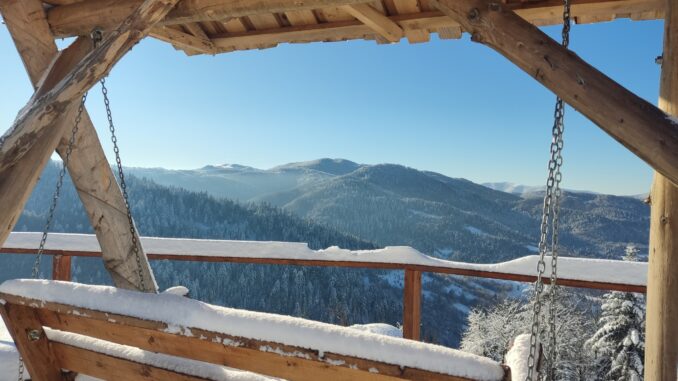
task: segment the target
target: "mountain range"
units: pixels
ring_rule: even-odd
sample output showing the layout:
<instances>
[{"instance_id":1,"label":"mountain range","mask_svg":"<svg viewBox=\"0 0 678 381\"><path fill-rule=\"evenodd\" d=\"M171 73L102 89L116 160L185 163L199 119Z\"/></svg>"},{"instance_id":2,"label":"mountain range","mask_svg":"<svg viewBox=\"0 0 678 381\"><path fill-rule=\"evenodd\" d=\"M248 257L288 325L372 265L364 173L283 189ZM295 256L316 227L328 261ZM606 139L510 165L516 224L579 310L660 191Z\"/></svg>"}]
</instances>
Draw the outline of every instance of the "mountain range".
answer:
<instances>
[{"instance_id":1,"label":"mountain range","mask_svg":"<svg viewBox=\"0 0 678 381\"><path fill-rule=\"evenodd\" d=\"M345 160L322 159L309 162L293 163L266 170L237 165L209 166L190 171L128 168L128 182L132 208L140 234L151 236L259 240L301 241L316 249L335 245L347 248L371 248L389 245L409 245L433 256L475 262L496 262L534 253L542 201L538 192L515 194L499 191L465 180L391 164L364 165ZM393 271L155 261L151 263L161 288L177 285L187 286L194 298L217 304L239 308L287 314L341 324L384 322L395 325L401 321L403 274ZM629 242L643 248L647 244L649 210L645 204L634 198L585 193L565 193L562 204L561 241L564 254L598 257L620 257ZM426 340L457 347L469 309L489 305L529 286L513 283L462 277L424 274L423 283L423 334ZM16 227L20 231L42 231L59 166L52 162L44 172ZM53 231L88 233L91 229L72 184L64 185ZM76 258L73 277L77 281L96 284L111 282L99 259ZM31 257L0 255L0 280L29 275ZM44 263L43 272L49 272L49 263Z\"/></svg>"},{"instance_id":2,"label":"mountain range","mask_svg":"<svg viewBox=\"0 0 678 381\"><path fill-rule=\"evenodd\" d=\"M429 254L444 258L475 262L495 262L533 253L537 245L542 199L540 188L495 183L488 187L466 180L392 164L366 165L342 159L320 159L311 161L287 164L265 170L235 164L208 166L194 170L178 170L135 168L128 169L133 175L150 179L160 184L181 187L243 202L266 203L279 207L301 217L315 221L380 245L409 245ZM642 249L646 247L649 227L649 208L635 197L616 196L577 191L565 191L562 202L561 223L561 241L563 254L590 257L618 258L626 245L633 244Z\"/></svg>"}]
</instances>

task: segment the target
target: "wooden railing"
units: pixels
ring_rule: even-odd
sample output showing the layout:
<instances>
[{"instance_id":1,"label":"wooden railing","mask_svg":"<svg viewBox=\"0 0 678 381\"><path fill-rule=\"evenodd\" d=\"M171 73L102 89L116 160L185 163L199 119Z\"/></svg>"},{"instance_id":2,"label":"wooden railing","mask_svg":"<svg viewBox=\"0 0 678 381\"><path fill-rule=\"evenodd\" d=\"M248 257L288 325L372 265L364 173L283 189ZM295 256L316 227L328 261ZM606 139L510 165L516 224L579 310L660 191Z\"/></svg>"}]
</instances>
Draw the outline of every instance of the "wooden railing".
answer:
<instances>
[{"instance_id":1,"label":"wooden railing","mask_svg":"<svg viewBox=\"0 0 678 381\"><path fill-rule=\"evenodd\" d=\"M141 238L149 260L170 260L308 266L343 267L404 271L403 312L403 336L410 339L420 340L422 284L422 272L448 274L523 282L535 282L537 277L530 272L536 269L536 256L531 256L500 264L486 265L446 261L426 256L413 249L400 247L371 251L353 251L342 250L312 251L304 244L293 243L193 240L183 240L156 238ZM567 258L560 258L558 285L591 289L645 293L647 263ZM93 235L53 234L44 254L53 256L52 269L52 279L71 281L71 257L100 257L101 253ZM12 233L0 253L15 254L36 254L39 237L36 233ZM548 284L550 277L544 276L543 281ZM612 274L618 276L620 281L613 280ZM395 262L386 262L390 255ZM584 274L575 273L584 268Z\"/></svg>"}]
</instances>

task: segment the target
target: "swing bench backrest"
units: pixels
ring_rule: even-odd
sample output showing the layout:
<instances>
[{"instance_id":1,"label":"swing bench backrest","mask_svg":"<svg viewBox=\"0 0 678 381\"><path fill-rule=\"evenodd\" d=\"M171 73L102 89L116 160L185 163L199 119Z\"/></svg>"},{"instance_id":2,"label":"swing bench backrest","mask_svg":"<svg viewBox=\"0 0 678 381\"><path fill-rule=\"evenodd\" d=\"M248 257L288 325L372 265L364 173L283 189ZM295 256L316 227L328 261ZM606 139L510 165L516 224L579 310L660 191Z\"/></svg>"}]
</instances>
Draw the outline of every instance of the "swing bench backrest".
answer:
<instances>
[{"instance_id":1,"label":"swing bench backrest","mask_svg":"<svg viewBox=\"0 0 678 381\"><path fill-rule=\"evenodd\" d=\"M115 351L107 350L107 346L125 346L155 354L161 354L218 365L268 376L297 381L332 380L336 381L373 380L461 381L472 379L398 364L330 353L281 343L228 335L194 327L175 327L167 323L50 301L38 300L15 294L0 292L2 316L34 381L66 381L62 369L107 380L201 380L212 379L184 373L180 370L157 366L132 358L126 358ZM503 374L494 380L510 380L510 371L504 367ZM383 345L383 351L389 351L389 342ZM106 345L90 345L92 340ZM437 347L429 344L418 343L417 345Z\"/></svg>"}]
</instances>

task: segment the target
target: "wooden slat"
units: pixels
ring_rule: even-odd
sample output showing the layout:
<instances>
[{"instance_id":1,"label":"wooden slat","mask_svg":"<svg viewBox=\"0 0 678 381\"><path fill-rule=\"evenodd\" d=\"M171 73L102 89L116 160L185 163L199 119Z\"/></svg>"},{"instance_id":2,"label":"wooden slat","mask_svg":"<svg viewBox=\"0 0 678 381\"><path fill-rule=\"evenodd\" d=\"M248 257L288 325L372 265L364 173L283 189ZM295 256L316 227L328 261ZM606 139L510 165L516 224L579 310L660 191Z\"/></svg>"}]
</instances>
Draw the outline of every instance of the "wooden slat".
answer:
<instances>
[{"instance_id":1,"label":"wooden slat","mask_svg":"<svg viewBox=\"0 0 678 381\"><path fill-rule=\"evenodd\" d=\"M291 11L284 13L292 26L313 25L318 23L314 14L311 10L303 10L299 11Z\"/></svg>"},{"instance_id":2,"label":"wooden slat","mask_svg":"<svg viewBox=\"0 0 678 381\"><path fill-rule=\"evenodd\" d=\"M62 374L60 366L56 360L45 335L35 310L26 306L0 303L0 313L11 336L17 348L21 354L26 368L34 380L39 381L66 381ZM29 332L35 332L36 337L29 338Z\"/></svg>"},{"instance_id":3,"label":"wooden slat","mask_svg":"<svg viewBox=\"0 0 678 381\"><path fill-rule=\"evenodd\" d=\"M432 0L433 4L449 16L461 23L463 28L473 36L473 40L484 44L503 55L592 121L619 142L659 172L678 184L678 130L675 123L655 106L626 89L590 65L560 44L501 4L483 0Z\"/></svg>"},{"instance_id":4,"label":"wooden slat","mask_svg":"<svg viewBox=\"0 0 678 381\"><path fill-rule=\"evenodd\" d=\"M403 31L399 25L386 16L367 4L356 4L352 5L348 5L343 7L344 10L386 39L391 42L398 42L403 36Z\"/></svg>"},{"instance_id":5,"label":"wooden slat","mask_svg":"<svg viewBox=\"0 0 678 381\"><path fill-rule=\"evenodd\" d=\"M206 378L192 376L147 365L83 349L73 346L56 342L51 342L54 354L59 363L64 368L79 373L105 380L133 380L156 381L206 381L211 380Z\"/></svg>"},{"instance_id":6,"label":"wooden slat","mask_svg":"<svg viewBox=\"0 0 678 381\"><path fill-rule=\"evenodd\" d=\"M403 337L409 339L416 340L420 340L421 310L422 280L422 272L415 270L405 270L404 280L403 316Z\"/></svg>"},{"instance_id":7,"label":"wooden slat","mask_svg":"<svg viewBox=\"0 0 678 381\"><path fill-rule=\"evenodd\" d=\"M375 33L373 29L356 20L344 21L313 25L281 28L261 31L252 31L240 33L230 33L213 37L214 45L221 51L227 51L258 48L260 45L284 43L304 43L318 41L335 41L344 39L367 38L374 39ZM452 22L446 17L436 13L437 17L428 14L396 16L390 16L389 19L401 26L404 31L422 29L436 28L459 24Z\"/></svg>"},{"instance_id":8,"label":"wooden slat","mask_svg":"<svg viewBox=\"0 0 678 381\"><path fill-rule=\"evenodd\" d=\"M417 381L467 381L467 378L453 376L392 364L330 353L319 353L313 350L277 343L226 335L186 326L192 336L168 333L169 327L164 323L66 305L48 302L37 303L33 300L6 294L0 294L2 298L12 305L24 303L33 306L43 325L55 329L84 335L119 344L133 346L141 349L230 367L282 378L292 381L313 381L325 379L336 381L364 380L369 381L384 381L402 379ZM62 367L72 370L78 370L61 363Z\"/></svg>"}]
</instances>

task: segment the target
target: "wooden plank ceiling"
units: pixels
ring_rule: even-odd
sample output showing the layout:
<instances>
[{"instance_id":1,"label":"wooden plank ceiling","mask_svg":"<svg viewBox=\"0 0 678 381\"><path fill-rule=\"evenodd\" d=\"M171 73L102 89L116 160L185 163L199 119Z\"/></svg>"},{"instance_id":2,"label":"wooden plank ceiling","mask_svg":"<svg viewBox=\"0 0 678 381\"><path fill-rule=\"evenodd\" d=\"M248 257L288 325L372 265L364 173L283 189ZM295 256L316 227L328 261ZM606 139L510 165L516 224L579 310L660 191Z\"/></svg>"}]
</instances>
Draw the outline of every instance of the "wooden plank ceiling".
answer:
<instances>
[{"instance_id":1,"label":"wooden plank ceiling","mask_svg":"<svg viewBox=\"0 0 678 381\"><path fill-rule=\"evenodd\" d=\"M189 55L222 53L242 50L271 48L283 43L300 43L342 41L359 39L372 40L380 44L395 43L405 39L410 43L429 42L432 33L443 39L459 39L463 31L459 24L436 9L426 0L182 0L177 7L150 35L168 43ZM95 27L113 27L135 7L140 0L45 0L49 24L56 39L87 33ZM605 22L620 18L639 20L659 19L663 17L663 0L571 0L573 17L576 23ZM529 22L539 26L558 24L562 22L562 0L500 0Z\"/></svg>"}]
</instances>

